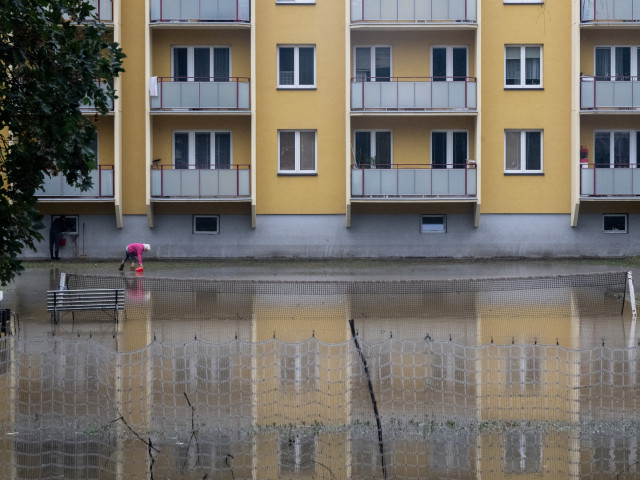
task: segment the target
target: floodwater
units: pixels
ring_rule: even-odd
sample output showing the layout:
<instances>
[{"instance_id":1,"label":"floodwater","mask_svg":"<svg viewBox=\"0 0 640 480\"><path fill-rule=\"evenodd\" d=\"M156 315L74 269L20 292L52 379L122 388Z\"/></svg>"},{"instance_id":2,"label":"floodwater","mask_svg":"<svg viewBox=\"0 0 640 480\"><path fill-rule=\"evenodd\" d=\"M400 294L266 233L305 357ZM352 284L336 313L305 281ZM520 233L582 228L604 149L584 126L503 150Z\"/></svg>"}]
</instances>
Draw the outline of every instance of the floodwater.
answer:
<instances>
[{"instance_id":1,"label":"floodwater","mask_svg":"<svg viewBox=\"0 0 640 480\"><path fill-rule=\"evenodd\" d=\"M6 478L185 479L501 479L505 478L610 479L640 478L640 404L635 395L640 385L640 351L628 291L574 280L598 272L610 286L620 268L576 262L283 262L245 262L208 265L154 263L149 259L144 275L117 272L117 264L64 263L31 265L5 292L1 306L17 313L13 336L0 339L0 399L6 407L0 414L0 458ZM103 312L64 314L56 325L46 310L46 291L58 288L61 273L66 273L70 288L125 287L126 307L116 322ZM555 283L520 280L557 275ZM434 287L435 279L447 288Z\"/></svg>"}]
</instances>

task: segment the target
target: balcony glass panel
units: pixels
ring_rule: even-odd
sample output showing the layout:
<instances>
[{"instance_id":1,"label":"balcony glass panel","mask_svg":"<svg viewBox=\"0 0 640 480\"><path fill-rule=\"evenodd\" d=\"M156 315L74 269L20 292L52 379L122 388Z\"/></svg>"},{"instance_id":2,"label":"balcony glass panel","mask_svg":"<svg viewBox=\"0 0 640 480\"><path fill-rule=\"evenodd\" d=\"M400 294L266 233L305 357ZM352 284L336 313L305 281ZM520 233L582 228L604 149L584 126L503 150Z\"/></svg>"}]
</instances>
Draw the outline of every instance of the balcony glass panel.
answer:
<instances>
[{"instance_id":1,"label":"balcony glass panel","mask_svg":"<svg viewBox=\"0 0 640 480\"><path fill-rule=\"evenodd\" d=\"M366 197L439 197L443 196L454 197L475 197L477 193L476 185L477 173L476 168L432 169L428 164L415 169L412 166L394 165L394 168L386 169L353 168L351 176L351 198Z\"/></svg>"},{"instance_id":2,"label":"balcony glass panel","mask_svg":"<svg viewBox=\"0 0 640 480\"><path fill-rule=\"evenodd\" d=\"M476 0L351 0L351 22L458 22L462 21L469 22L476 22Z\"/></svg>"},{"instance_id":3,"label":"balcony glass panel","mask_svg":"<svg viewBox=\"0 0 640 480\"><path fill-rule=\"evenodd\" d=\"M250 22L250 0L151 0L150 11L150 22L177 22L200 21Z\"/></svg>"},{"instance_id":4,"label":"balcony glass panel","mask_svg":"<svg viewBox=\"0 0 640 480\"><path fill-rule=\"evenodd\" d=\"M157 95L151 96L151 110L190 109L197 109L246 110L250 108L249 97L250 93L249 82L247 78L224 78L231 81L214 81L196 82L192 81L176 82L169 78L158 79L158 88Z\"/></svg>"},{"instance_id":5,"label":"balcony glass panel","mask_svg":"<svg viewBox=\"0 0 640 480\"><path fill-rule=\"evenodd\" d=\"M95 9L93 13L97 14L101 22L106 23L113 23L113 9L112 0L88 0L88 3L94 7Z\"/></svg>"},{"instance_id":6,"label":"balcony glass panel","mask_svg":"<svg viewBox=\"0 0 640 480\"><path fill-rule=\"evenodd\" d=\"M581 81L581 109L625 109L640 108L640 82L637 77L625 77L628 81L617 81L613 76L611 81L607 80L596 80L592 77L583 77Z\"/></svg>"},{"instance_id":7,"label":"balcony glass panel","mask_svg":"<svg viewBox=\"0 0 640 480\"><path fill-rule=\"evenodd\" d=\"M229 168L217 169L173 169L169 167L155 168L151 170L151 196L157 198L209 198L250 197L250 170L248 165L236 165Z\"/></svg>"},{"instance_id":8,"label":"balcony glass panel","mask_svg":"<svg viewBox=\"0 0 640 480\"><path fill-rule=\"evenodd\" d=\"M629 168L583 168L580 170L581 176L581 196L640 196L640 169L633 166Z\"/></svg>"},{"instance_id":9,"label":"balcony glass panel","mask_svg":"<svg viewBox=\"0 0 640 480\"><path fill-rule=\"evenodd\" d=\"M640 21L640 0L581 0L581 21L586 22L609 21Z\"/></svg>"},{"instance_id":10,"label":"balcony glass panel","mask_svg":"<svg viewBox=\"0 0 640 480\"><path fill-rule=\"evenodd\" d=\"M98 169L91 171L89 175L92 180L93 187L86 191L81 191L80 188L68 185L65 175L57 174L50 177L45 176L43 187L37 195L38 198L113 198L114 194L114 179L112 166L103 166Z\"/></svg>"},{"instance_id":11,"label":"balcony glass panel","mask_svg":"<svg viewBox=\"0 0 640 480\"><path fill-rule=\"evenodd\" d=\"M476 82L470 78L465 81L452 81L432 82L427 79L419 81L394 80L390 82L353 82L351 91L352 105L352 110L438 110L442 109L471 110L476 110Z\"/></svg>"}]
</instances>

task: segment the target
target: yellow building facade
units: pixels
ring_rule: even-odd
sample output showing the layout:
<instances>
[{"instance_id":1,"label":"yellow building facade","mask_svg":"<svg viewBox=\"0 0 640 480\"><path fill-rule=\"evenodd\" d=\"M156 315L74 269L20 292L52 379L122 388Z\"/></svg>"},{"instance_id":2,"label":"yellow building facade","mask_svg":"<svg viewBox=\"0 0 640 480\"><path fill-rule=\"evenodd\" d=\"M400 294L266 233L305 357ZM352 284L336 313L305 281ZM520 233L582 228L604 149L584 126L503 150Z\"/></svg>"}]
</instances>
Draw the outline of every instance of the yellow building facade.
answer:
<instances>
[{"instance_id":1,"label":"yellow building facade","mask_svg":"<svg viewBox=\"0 0 640 480\"><path fill-rule=\"evenodd\" d=\"M464 257L635 256L640 185L636 167L640 158L639 7L636 0L608 0L551 2L544 0L348 0L327 2L310 0L148 0L137 2L94 0L100 14L127 55L111 113L96 120L98 165L90 192L78 192L58 177L48 179L39 200L46 221L63 214L73 221L62 257L118 258L125 243L143 242L152 244L151 256L165 257ZM26 256L46 255L46 244L35 253Z\"/></svg>"}]
</instances>

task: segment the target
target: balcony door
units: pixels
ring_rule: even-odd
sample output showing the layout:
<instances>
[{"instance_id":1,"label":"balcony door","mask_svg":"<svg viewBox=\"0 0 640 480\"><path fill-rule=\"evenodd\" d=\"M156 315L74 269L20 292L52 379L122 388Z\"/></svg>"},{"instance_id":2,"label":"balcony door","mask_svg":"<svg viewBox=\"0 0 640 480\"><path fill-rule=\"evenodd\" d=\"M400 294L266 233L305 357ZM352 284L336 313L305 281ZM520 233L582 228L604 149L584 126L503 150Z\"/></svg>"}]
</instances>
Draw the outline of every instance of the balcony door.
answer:
<instances>
[{"instance_id":1,"label":"balcony door","mask_svg":"<svg viewBox=\"0 0 640 480\"><path fill-rule=\"evenodd\" d=\"M179 131L174 133L174 169L207 169L218 168L216 169L230 168L231 162L231 132L205 131Z\"/></svg>"},{"instance_id":2,"label":"balcony door","mask_svg":"<svg viewBox=\"0 0 640 480\"><path fill-rule=\"evenodd\" d=\"M622 46L608 47L596 47L595 52L595 72L596 80L605 81L629 81L638 76L638 70L640 63L640 47Z\"/></svg>"},{"instance_id":3,"label":"balcony door","mask_svg":"<svg viewBox=\"0 0 640 480\"><path fill-rule=\"evenodd\" d=\"M446 131L432 131L431 136L431 160L432 168L465 168L469 157L468 150L468 131L458 131L448 130Z\"/></svg>"},{"instance_id":4,"label":"balcony door","mask_svg":"<svg viewBox=\"0 0 640 480\"><path fill-rule=\"evenodd\" d=\"M444 47L433 47L431 58L431 75L434 81L465 81L468 75L468 56L466 47L461 47L448 46Z\"/></svg>"},{"instance_id":5,"label":"balcony door","mask_svg":"<svg viewBox=\"0 0 640 480\"><path fill-rule=\"evenodd\" d=\"M355 131L355 161L358 166L369 168L382 168L386 169L391 168L392 161L391 148L391 131Z\"/></svg>"},{"instance_id":6,"label":"balcony door","mask_svg":"<svg viewBox=\"0 0 640 480\"><path fill-rule=\"evenodd\" d=\"M385 46L364 46L362 47L355 47L355 76L357 81L366 81L389 82L391 79L391 47Z\"/></svg>"},{"instance_id":7,"label":"balcony door","mask_svg":"<svg viewBox=\"0 0 640 480\"><path fill-rule=\"evenodd\" d=\"M596 168L628 168L640 164L640 154L639 150L640 142L640 131L599 131L594 133L594 162Z\"/></svg>"},{"instance_id":8,"label":"balcony door","mask_svg":"<svg viewBox=\"0 0 640 480\"><path fill-rule=\"evenodd\" d=\"M172 56L174 81L189 81L206 82L210 81L223 82L229 81L231 66L231 55L229 47L206 46L183 46L179 47L173 47L173 52Z\"/></svg>"}]
</instances>

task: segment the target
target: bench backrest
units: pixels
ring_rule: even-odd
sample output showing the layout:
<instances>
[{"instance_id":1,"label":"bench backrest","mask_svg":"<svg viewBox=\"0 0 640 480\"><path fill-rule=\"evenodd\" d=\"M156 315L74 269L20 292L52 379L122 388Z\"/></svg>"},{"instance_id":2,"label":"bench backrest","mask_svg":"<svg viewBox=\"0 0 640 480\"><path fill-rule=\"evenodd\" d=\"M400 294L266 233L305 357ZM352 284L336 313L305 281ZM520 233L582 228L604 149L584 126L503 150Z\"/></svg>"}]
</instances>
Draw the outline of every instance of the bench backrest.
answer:
<instances>
[{"instance_id":1,"label":"bench backrest","mask_svg":"<svg viewBox=\"0 0 640 480\"><path fill-rule=\"evenodd\" d=\"M124 309L124 289L80 289L78 290L53 290L47 292L47 311L66 310L120 310Z\"/></svg>"}]
</instances>

